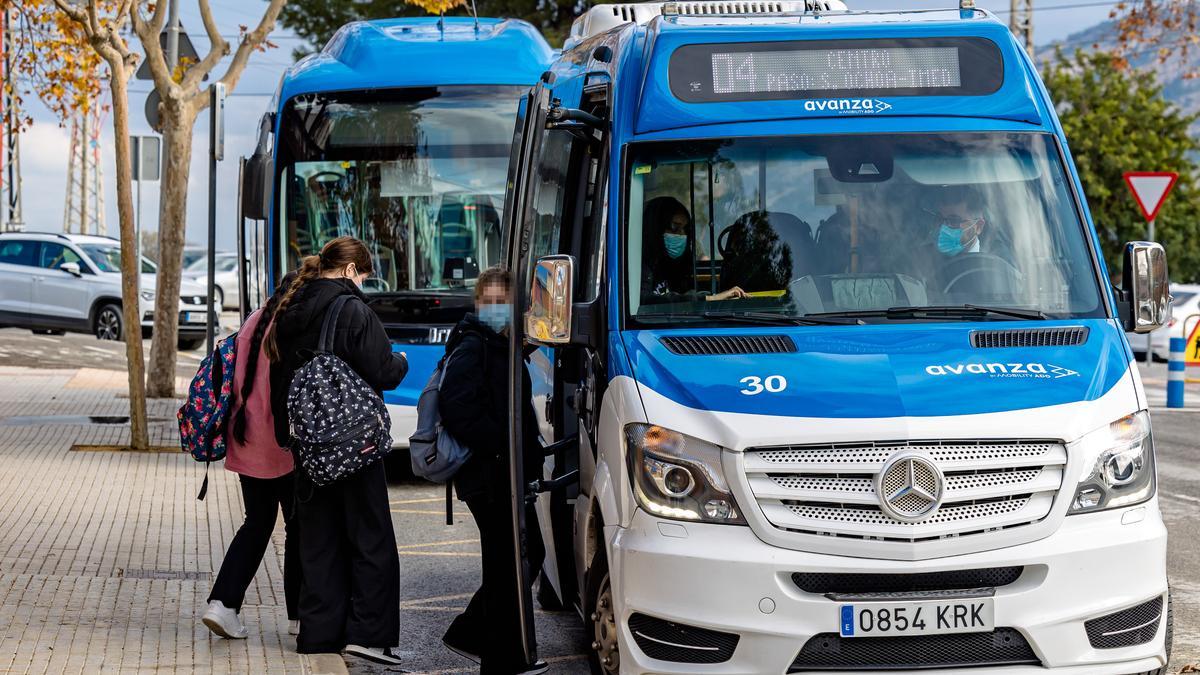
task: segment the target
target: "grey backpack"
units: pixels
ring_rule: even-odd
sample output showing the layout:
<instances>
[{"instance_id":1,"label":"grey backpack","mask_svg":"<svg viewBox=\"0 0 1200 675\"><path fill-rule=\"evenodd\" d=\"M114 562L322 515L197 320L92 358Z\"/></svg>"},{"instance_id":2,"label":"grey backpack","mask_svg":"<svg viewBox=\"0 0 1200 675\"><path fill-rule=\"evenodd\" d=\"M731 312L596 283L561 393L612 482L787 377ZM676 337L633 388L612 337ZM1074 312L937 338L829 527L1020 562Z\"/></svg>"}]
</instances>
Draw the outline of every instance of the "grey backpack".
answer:
<instances>
[{"instance_id":1,"label":"grey backpack","mask_svg":"<svg viewBox=\"0 0 1200 675\"><path fill-rule=\"evenodd\" d=\"M442 425L439 407L440 387L444 379L446 368L454 353L450 351L438 364L418 399L416 428L409 440L411 468L415 475L440 484L449 481L467 461L471 454L469 449L453 437Z\"/></svg>"},{"instance_id":2,"label":"grey backpack","mask_svg":"<svg viewBox=\"0 0 1200 675\"><path fill-rule=\"evenodd\" d=\"M324 318L317 350L314 357L295 371L286 400L292 447L305 473L315 485L322 486L354 474L385 456L391 449L390 418L383 400L347 363L333 353L337 322L341 309L353 296L343 295L335 299Z\"/></svg>"}]
</instances>

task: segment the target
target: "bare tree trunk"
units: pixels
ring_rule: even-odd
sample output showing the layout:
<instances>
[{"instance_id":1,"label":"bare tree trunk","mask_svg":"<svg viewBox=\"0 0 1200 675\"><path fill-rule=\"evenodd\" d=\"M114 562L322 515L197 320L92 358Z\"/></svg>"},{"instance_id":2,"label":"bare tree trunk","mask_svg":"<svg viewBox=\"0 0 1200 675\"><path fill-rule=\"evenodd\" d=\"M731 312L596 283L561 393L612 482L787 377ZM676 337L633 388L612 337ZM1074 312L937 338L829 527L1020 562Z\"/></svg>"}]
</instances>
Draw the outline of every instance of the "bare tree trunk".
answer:
<instances>
[{"instance_id":1,"label":"bare tree trunk","mask_svg":"<svg viewBox=\"0 0 1200 675\"><path fill-rule=\"evenodd\" d=\"M119 54L108 59L112 74L110 84L112 94L114 139L116 147L116 176L122 275L122 307L129 387L130 423L130 447L134 450L146 450L149 446L147 421L142 338L138 293L138 278L141 266L137 254L132 187L131 147L129 137L127 74Z\"/></svg>"},{"instance_id":2,"label":"bare tree trunk","mask_svg":"<svg viewBox=\"0 0 1200 675\"><path fill-rule=\"evenodd\" d=\"M153 335L148 380L148 395L153 398L174 397L179 314L181 268L186 227L187 193L192 153L193 129L196 113L188 101L180 101L173 104L163 104L164 158L166 164L161 181L158 266Z\"/></svg>"}]
</instances>

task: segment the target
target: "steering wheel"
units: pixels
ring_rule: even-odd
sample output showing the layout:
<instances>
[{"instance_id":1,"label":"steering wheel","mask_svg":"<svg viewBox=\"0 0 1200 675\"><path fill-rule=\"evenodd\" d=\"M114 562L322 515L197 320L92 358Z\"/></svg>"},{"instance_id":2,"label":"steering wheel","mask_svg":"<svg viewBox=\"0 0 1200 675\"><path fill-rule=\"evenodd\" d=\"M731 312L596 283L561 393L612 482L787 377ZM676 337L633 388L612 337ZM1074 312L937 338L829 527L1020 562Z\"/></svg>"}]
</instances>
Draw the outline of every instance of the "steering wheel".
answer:
<instances>
[{"instance_id":1,"label":"steering wheel","mask_svg":"<svg viewBox=\"0 0 1200 675\"><path fill-rule=\"evenodd\" d=\"M963 253L950 260L943 269L942 276L949 279L944 285L941 293L948 296L953 294L955 287L972 277L984 275L1006 275L1009 279L1018 281L1023 279L1023 274L1011 263L1003 258L993 254L981 253Z\"/></svg>"}]
</instances>

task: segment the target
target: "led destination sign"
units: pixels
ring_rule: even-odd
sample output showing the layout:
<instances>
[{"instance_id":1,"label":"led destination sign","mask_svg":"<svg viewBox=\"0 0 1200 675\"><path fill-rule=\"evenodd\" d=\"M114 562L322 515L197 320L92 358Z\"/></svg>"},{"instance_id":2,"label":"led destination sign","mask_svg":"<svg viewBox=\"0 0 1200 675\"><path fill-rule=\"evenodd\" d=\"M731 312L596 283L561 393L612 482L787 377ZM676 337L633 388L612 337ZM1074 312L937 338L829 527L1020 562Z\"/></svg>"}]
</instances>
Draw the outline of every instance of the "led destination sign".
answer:
<instances>
[{"instance_id":1,"label":"led destination sign","mask_svg":"<svg viewBox=\"0 0 1200 675\"><path fill-rule=\"evenodd\" d=\"M999 50L991 41L980 38L927 38L923 39L856 40L688 45L675 50L669 65L671 89L678 98L690 102L819 98L840 96L984 95L998 90L1003 78L1003 65Z\"/></svg>"},{"instance_id":2,"label":"led destination sign","mask_svg":"<svg viewBox=\"0 0 1200 675\"><path fill-rule=\"evenodd\" d=\"M727 52L712 53L713 92L718 94L871 89L875 90L961 87L961 76L957 48L947 47L901 48L886 48Z\"/></svg>"}]
</instances>

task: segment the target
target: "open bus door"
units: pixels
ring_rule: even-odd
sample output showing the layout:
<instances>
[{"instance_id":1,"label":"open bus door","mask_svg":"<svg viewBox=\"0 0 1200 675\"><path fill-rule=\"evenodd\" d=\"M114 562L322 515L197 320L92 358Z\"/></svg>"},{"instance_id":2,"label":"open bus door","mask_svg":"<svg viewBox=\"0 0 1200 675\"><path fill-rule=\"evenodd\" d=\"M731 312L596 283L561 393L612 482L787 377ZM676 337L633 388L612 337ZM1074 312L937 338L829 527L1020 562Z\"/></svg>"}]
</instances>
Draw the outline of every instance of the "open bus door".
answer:
<instances>
[{"instance_id":1,"label":"open bus door","mask_svg":"<svg viewBox=\"0 0 1200 675\"><path fill-rule=\"evenodd\" d=\"M528 254L534 222L529 216L529 201L526 196L533 165L529 158L536 157L546 117L548 94L540 83L533 88L519 107L510 161L505 213L506 264L511 271L513 280L511 305L513 309L510 327L509 410L510 497L512 501L513 530L518 605L522 644L527 663L537 661L535 630L529 580L532 574L528 563L525 501L531 498L523 468L524 438L522 404L532 393L525 390L525 379L520 375L524 365L524 323L521 318L528 303L527 291L530 272Z\"/></svg>"},{"instance_id":2,"label":"open bus door","mask_svg":"<svg viewBox=\"0 0 1200 675\"><path fill-rule=\"evenodd\" d=\"M584 88L581 109L567 109L540 84L532 90L521 111L511 160L508 209L510 224L507 253L514 280L513 301L515 324L510 334L513 359L509 379L514 402L533 398L546 459L541 476L519 476L523 418L512 408L513 429L510 444L514 469L514 493L536 501L545 555L537 600L548 610L576 606L582 612L591 611L580 598L581 553L575 527L581 489L580 475L590 478L594 470L596 396L604 381L603 244L605 205L603 186L607 168L607 109L611 88L606 75L596 74ZM513 525L519 551L524 551L526 531L523 523ZM521 367L529 370L533 391L525 391ZM536 346L526 364L522 346ZM529 607L529 592L522 592L523 608ZM526 566L522 555L522 570L531 575L538 572Z\"/></svg>"},{"instance_id":3,"label":"open bus door","mask_svg":"<svg viewBox=\"0 0 1200 675\"><path fill-rule=\"evenodd\" d=\"M239 306L240 320L244 321L249 314L263 304L273 288L269 288L270 270L267 259L266 225L270 214L274 163L270 141L273 130L274 114L266 113L261 120L257 146L251 157L241 159L239 165L239 176L236 232L237 236ZM247 251L246 220L254 222Z\"/></svg>"}]
</instances>

